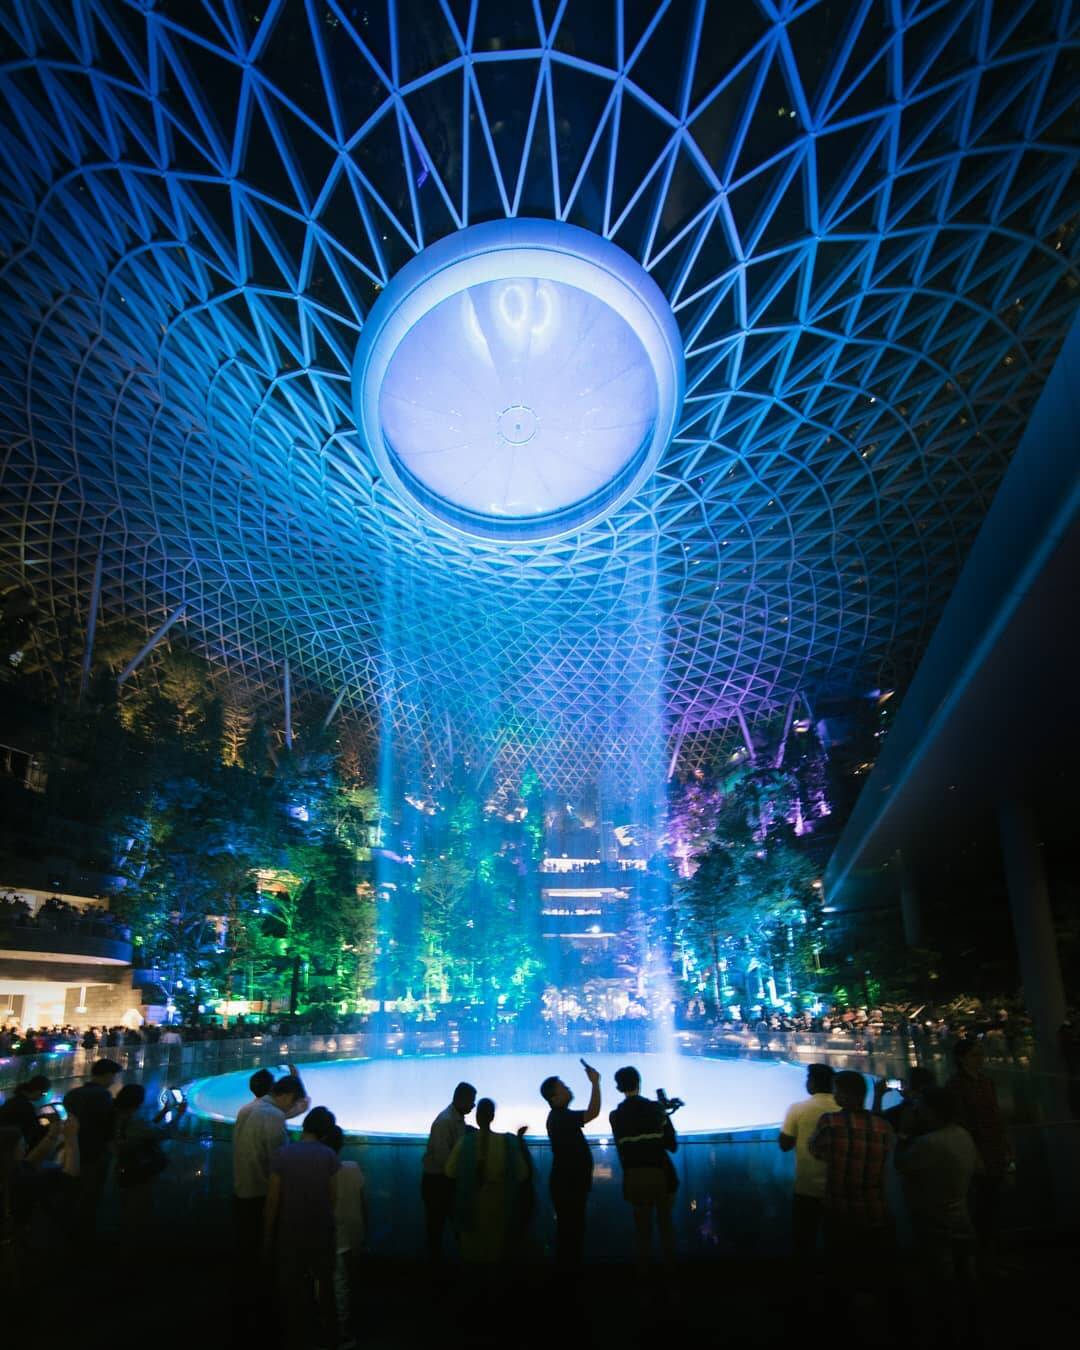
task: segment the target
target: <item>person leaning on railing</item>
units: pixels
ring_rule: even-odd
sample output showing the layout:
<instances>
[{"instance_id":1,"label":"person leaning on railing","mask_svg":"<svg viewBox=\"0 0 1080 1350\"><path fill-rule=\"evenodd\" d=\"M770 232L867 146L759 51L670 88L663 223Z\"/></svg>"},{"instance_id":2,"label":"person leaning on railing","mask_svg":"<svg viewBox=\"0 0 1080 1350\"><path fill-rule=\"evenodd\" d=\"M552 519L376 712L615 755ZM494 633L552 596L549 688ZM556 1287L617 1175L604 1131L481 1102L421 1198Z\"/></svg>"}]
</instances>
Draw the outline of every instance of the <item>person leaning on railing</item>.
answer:
<instances>
[{"instance_id":1,"label":"person leaning on railing","mask_svg":"<svg viewBox=\"0 0 1080 1350\"><path fill-rule=\"evenodd\" d=\"M47 1127L40 1118L40 1105L50 1088L50 1080L42 1074L37 1074L17 1085L13 1092L9 1093L0 1107L0 1126L12 1126L20 1130L27 1151L33 1150L47 1134Z\"/></svg>"}]
</instances>

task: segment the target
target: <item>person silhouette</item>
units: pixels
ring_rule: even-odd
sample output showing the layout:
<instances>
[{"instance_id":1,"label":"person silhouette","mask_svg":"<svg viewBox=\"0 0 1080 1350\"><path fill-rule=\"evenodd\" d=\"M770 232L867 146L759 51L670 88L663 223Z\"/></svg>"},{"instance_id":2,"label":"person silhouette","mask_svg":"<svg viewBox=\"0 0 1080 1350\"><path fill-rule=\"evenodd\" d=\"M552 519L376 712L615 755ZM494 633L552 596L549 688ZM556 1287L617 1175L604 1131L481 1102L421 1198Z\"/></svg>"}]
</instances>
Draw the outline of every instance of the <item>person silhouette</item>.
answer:
<instances>
[{"instance_id":1,"label":"person silhouette","mask_svg":"<svg viewBox=\"0 0 1080 1350\"><path fill-rule=\"evenodd\" d=\"M552 1153L552 1160L549 1187L556 1218L556 1265L565 1274L575 1277L583 1264L587 1202L592 1183L593 1163L591 1150L584 1134L584 1126L599 1116L601 1105L600 1073L581 1059L590 1087L590 1100L585 1110L570 1110L573 1092L558 1076L550 1076L541 1084L540 1093L550 1108L546 1125Z\"/></svg>"},{"instance_id":2,"label":"person silhouette","mask_svg":"<svg viewBox=\"0 0 1080 1350\"><path fill-rule=\"evenodd\" d=\"M461 1082L456 1086L451 1103L435 1118L430 1128L427 1146L422 1161L421 1195L425 1213L426 1254L429 1263L434 1266L441 1261L443 1234L454 1207L455 1182L446 1173L446 1165L455 1146L469 1130L465 1119L473 1110L476 1100L476 1089L471 1083Z\"/></svg>"},{"instance_id":3,"label":"person silhouette","mask_svg":"<svg viewBox=\"0 0 1080 1350\"><path fill-rule=\"evenodd\" d=\"M608 1116L623 1171L623 1196L632 1206L635 1228L637 1271L640 1276L647 1276L650 1263L653 1220L655 1216L664 1263L670 1272L674 1265L675 1251L672 1211L678 1179L669 1157L677 1150L677 1138L669 1115L661 1103L641 1096L641 1075L634 1066L624 1066L615 1073L615 1085L623 1095L623 1101Z\"/></svg>"}]
</instances>

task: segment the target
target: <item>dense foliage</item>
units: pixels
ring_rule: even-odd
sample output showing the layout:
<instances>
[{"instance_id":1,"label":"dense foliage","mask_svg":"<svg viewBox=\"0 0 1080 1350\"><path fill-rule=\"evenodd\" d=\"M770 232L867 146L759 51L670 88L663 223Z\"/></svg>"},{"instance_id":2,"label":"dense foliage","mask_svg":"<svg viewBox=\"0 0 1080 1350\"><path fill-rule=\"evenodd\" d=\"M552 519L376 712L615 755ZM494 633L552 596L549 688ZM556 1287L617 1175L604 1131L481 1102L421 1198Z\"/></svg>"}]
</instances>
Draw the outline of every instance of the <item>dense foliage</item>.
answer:
<instances>
[{"instance_id":1,"label":"dense foliage","mask_svg":"<svg viewBox=\"0 0 1080 1350\"><path fill-rule=\"evenodd\" d=\"M690 859L691 873L678 886L684 978L690 988L706 995L718 1009L733 1003L744 1007L790 999L819 988L823 939L817 863L790 823L800 786L792 772L743 764L724 779L714 792L711 829Z\"/></svg>"},{"instance_id":2,"label":"dense foliage","mask_svg":"<svg viewBox=\"0 0 1080 1350\"><path fill-rule=\"evenodd\" d=\"M100 840L98 865L112 876L113 907L131 923L142 964L156 970L167 999L184 1015L212 1009L226 1020L254 1009L338 1015L388 1003L426 1017L452 1006L492 1021L530 1009L557 1018L661 1015L674 1004L699 1000L716 1009L806 1005L835 991L839 977L825 950L814 830L828 814L822 757L811 736L781 735L755 757L741 753L712 774L703 772L674 787L666 819L621 828L637 861L618 902L614 929L597 943L546 941L542 932L540 863L574 834L596 853L599 821L549 800L535 774L485 790L463 764L415 788L377 791L343 768L351 758L323 729L319 709L298 711L294 745L287 749L234 693L220 698L202 660L179 642L155 657L154 677L117 693L116 670L131 655L132 634L112 633L99 645L105 656L84 696L62 689L52 713L50 772L40 829L55 836L59 822L79 822Z\"/></svg>"}]
</instances>

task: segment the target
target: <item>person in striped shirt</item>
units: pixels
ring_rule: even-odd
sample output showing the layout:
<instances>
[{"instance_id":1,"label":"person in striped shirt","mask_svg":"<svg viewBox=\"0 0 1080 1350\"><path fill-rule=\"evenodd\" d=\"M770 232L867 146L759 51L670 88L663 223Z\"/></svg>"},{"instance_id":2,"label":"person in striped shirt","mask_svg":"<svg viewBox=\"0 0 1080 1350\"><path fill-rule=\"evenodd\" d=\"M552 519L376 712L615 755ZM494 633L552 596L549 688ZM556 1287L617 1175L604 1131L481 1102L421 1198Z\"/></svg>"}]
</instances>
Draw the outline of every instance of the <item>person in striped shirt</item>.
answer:
<instances>
[{"instance_id":1,"label":"person in striped shirt","mask_svg":"<svg viewBox=\"0 0 1080 1350\"><path fill-rule=\"evenodd\" d=\"M826 1254L845 1258L891 1244L892 1224L885 1193L888 1160L894 1134L888 1122L866 1109L867 1084L862 1074L847 1070L834 1076L834 1096L841 1110L822 1115L808 1145L811 1154L826 1165L824 1204Z\"/></svg>"}]
</instances>

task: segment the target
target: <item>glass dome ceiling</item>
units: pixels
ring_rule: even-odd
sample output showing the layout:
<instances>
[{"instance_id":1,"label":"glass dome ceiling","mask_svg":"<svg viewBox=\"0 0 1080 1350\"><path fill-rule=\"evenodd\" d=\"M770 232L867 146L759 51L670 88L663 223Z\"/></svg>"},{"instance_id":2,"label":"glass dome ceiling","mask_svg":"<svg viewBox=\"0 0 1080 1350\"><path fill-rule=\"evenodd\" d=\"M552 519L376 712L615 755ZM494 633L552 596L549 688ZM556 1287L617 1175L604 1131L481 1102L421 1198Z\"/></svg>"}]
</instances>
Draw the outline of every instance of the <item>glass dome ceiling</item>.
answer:
<instances>
[{"instance_id":1,"label":"glass dome ceiling","mask_svg":"<svg viewBox=\"0 0 1080 1350\"><path fill-rule=\"evenodd\" d=\"M114 0L9 0L0 10L0 586L30 590L41 618L21 676L49 683L78 648L100 575L99 633L126 619L149 636L166 622L208 658L219 678L279 726L287 661L300 723L333 704L361 732L389 718L395 737L438 762L452 753L509 773L527 763L568 790L593 776L604 754L637 754L633 725L612 736L612 679L658 692L673 764L689 765L806 698L903 685L917 662L1078 305L1075 8L981 2L827 5L427 0L138 4ZM389 480L358 430L353 364L365 325L409 261L480 224L524 218L576 226L627 254L657 285L679 328L685 371L683 410L651 476L610 512L555 537L504 543L434 526ZM637 620L644 605L660 617L659 643Z\"/></svg>"}]
</instances>

